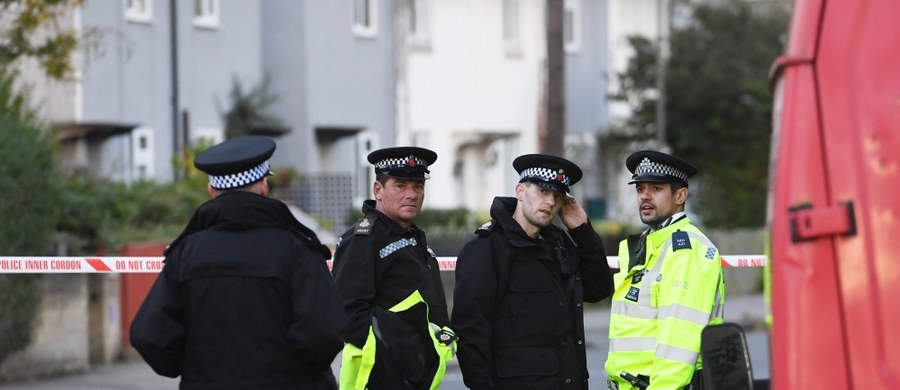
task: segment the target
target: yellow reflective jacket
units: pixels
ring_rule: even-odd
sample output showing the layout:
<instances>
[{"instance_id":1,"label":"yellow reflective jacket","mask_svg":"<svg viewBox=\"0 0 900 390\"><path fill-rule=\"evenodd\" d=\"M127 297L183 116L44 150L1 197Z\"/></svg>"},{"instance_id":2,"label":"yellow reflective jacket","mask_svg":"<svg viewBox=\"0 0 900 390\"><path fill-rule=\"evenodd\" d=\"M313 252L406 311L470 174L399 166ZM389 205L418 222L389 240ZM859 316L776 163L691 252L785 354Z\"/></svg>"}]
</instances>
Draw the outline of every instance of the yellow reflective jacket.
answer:
<instances>
[{"instance_id":1,"label":"yellow reflective jacket","mask_svg":"<svg viewBox=\"0 0 900 390\"><path fill-rule=\"evenodd\" d=\"M342 355L342 362L340 372L340 390L366 390L368 381L376 360L376 335L372 325L370 325L367 339L363 347L359 348L350 343L346 343ZM447 327L440 328L435 324L429 323L430 328L426 330L431 337L438 359L438 366L431 383L430 389L434 390L438 388L442 381L446 370L446 363L454 356L456 349L456 343L455 334ZM425 302L418 289L408 297L388 310L392 312L399 313L411 308L416 304Z\"/></svg>"},{"instance_id":2,"label":"yellow reflective jacket","mask_svg":"<svg viewBox=\"0 0 900 390\"><path fill-rule=\"evenodd\" d=\"M660 230L647 234L644 260L628 270L631 254L627 239L620 243L618 251L620 270L614 277L615 291L612 300L609 333L610 350L605 368L610 379L617 382L619 389L637 389L619 376L623 371L635 376L644 375L650 378L648 390L669 389L681 389L689 384L695 370L703 367L699 357L701 331L709 324L723 323L724 305L724 283L720 255L713 243L684 217Z\"/></svg>"}]
</instances>

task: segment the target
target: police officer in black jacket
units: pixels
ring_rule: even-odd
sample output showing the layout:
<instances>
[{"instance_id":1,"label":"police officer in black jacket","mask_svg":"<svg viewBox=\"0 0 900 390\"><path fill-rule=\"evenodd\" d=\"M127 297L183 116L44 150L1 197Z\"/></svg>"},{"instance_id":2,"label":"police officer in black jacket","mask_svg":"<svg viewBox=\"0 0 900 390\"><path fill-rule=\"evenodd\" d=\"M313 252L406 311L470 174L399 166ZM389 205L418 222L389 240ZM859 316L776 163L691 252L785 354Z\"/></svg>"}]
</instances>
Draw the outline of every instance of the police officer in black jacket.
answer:
<instances>
[{"instance_id":1,"label":"police officer in black jacket","mask_svg":"<svg viewBox=\"0 0 900 390\"><path fill-rule=\"evenodd\" d=\"M612 293L612 276L601 240L594 231L583 208L568 193L569 187L581 179L582 172L574 163L559 157L533 154L517 157L512 164L521 177L515 188L515 197L496 197L491 208L491 220L476 231L476 237L467 243L458 256L452 320L452 326L459 336L458 357L465 384L472 389L588 389L583 319L583 302L598 302ZM568 231L550 223L558 215Z\"/></svg>"},{"instance_id":2,"label":"police officer in black jacket","mask_svg":"<svg viewBox=\"0 0 900 390\"><path fill-rule=\"evenodd\" d=\"M437 156L432 150L416 147L393 147L374 151L367 158L375 167L376 179L373 184L374 200L366 200L362 206L363 217L341 237L335 253L333 275L343 298L349 324L344 333L347 344L343 352L340 380L342 389L365 388L374 390L427 389L440 383L443 377L442 373L455 339L448 327L449 317L436 256L428 246L425 233L414 224L414 220L421 210L425 193L425 182L429 177L428 166L436 162Z\"/></svg>"},{"instance_id":3,"label":"police officer in black jacket","mask_svg":"<svg viewBox=\"0 0 900 390\"><path fill-rule=\"evenodd\" d=\"M229 140L207 150L196 158L195 167L209 174L209 192L212 199L198 208L184 231L167 249L164 267L133 321L129 340L149 365L161 376L181 377L180 388L187 389L335 389L337 384L329 366L342 346L340 332L346 321L337 290L327 268L330 251L320 243L314 233L295 219L284 203L267 198L269 167L268 160L275 150L274 141L262 136L248 136Z\"/></svg>"}]
</instances>

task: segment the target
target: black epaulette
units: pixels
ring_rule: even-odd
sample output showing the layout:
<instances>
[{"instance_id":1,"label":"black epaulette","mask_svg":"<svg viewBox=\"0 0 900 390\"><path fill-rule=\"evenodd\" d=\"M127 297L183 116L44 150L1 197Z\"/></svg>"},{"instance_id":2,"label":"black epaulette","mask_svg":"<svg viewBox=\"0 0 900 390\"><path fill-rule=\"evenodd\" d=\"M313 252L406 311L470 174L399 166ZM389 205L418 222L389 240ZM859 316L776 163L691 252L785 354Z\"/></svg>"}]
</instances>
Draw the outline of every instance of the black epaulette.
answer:
<instances>
[{"instance_id":1,"label":"black epaulette","mask_svg":"<svg viewBox=\"0 0 900 390\"><path fill-rule=\"evenodd\" d=\"M495 226L494 221L492 220L488 220L490 221L486 222L478 228L478 229L474 232L480 236L488 236L493 230Z\"/></svg>"},{"instance_id":2,"label":"black epaulette","mask_svg":"<svg viewBox=\"0 0 900 390\"><path fill-rule=\"evenodd\" d=\"M688 233L684 231L678 230L672 234L672 242L673 252L681 249L691 249L690 239Z\"/></svg>"},{"instance_id":3,"label":"black epaulette","mask_svg":"<svg viewBox=\"0 0 900 390\"><path fill-rule=\"evenodd\" d=\"M367 215L363 217L356 223L354 231L355 235L371 235L374 219L374 218Z\"/></svg>"}]
</instances>

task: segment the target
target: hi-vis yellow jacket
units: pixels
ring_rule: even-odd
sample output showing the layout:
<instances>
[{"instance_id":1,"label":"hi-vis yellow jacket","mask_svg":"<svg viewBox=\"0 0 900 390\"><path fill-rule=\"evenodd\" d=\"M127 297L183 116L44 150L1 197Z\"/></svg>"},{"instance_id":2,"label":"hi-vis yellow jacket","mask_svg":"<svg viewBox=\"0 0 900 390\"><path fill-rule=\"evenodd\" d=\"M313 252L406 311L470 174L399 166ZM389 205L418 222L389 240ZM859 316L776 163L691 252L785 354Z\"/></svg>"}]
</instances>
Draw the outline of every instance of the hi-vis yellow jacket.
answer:
<instances>
[{"instance_id":1,"label":"hi-vis yellow jacket","mask_svg":"<svg viewBox=\"0 0 900 390\"><path fill-rule=\"evenodd\" d=\"M703 367L699 357L701 331L709 324L723 323L724 303L724 284L720 256L713 243L684 217L664 228L646 235L645 259L629 270L630 255L628 240L621 241L618 252L620 271L614 275L615 290L612 300L609 334L610 349L605 368L610 379L617 382L619 389L637 389L620 377L621 372L650 377L648 390L681 389L690 383L694 371Z\"/></svg>"},{"instance_id":2,"label":"hi-vis yellow jacket","mask_svg":"<svg viewBox=\"0 0 900 390\"><path fill-rule=\"evenodd\" d=\"M342 362L340 372L340 390L366 390L369 378L376 361L376 336L374 328L370 325L367 339L363 347L359 348L350 343L346 343L342 355ZM456 343L455 334L447 327L441 328L432 323L428 323L429 329L422 330L429 334L433 343L438 364L429 388L435 390L439 387L445 374L447 361L453 358L456 350ZM389 309L390 312L398 313L410 309L416 304L426 302L417 289L408 297Z\"/></svg>"}]
</instances>

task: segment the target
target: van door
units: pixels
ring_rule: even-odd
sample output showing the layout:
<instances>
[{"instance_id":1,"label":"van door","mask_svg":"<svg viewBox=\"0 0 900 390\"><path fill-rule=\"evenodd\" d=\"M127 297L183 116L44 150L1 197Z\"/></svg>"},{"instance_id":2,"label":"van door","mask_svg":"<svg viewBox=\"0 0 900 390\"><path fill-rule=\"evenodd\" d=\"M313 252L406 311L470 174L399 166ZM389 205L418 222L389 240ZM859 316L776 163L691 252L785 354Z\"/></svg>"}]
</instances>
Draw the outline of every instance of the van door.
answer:
<instances>
[{"instance_id":1,"label":"van door","mask_svg":"<svg viewBox=\"0 0 900 390\"><path fill-rule=\"evenodd\" d=\"M900 243L891 241L900 239L900 25L897 18L900 13L900 1L855 1L851 2L828 2L824 13L816 67L819 81L827 179L831 208L844 203L852 207L854 236L834 235L847 354L852 386L861 389L900 389L900 307L893 301L900 296L900 262L897 255ZM840 211L833 219L841 218Z\"/></svg>"},{"instance_id":2,"label":"van door","mask_svg":"<svg viewBox=\"0 0 900 390\"><path fill-rule=\"evenodd\" d=\"M796 0L790 40L786 56L780 58L773 140L769 209L772 242L772 307L774 319L772 334L772 382L775 389L843 388L900 389L900 334L892 326L900 323L900 311L891 300L900 295L900 269L889 241L900 238L900 95L900 26L895 17L900 14L900 1L833 2Z\"/></svg>"}]
</instances>

